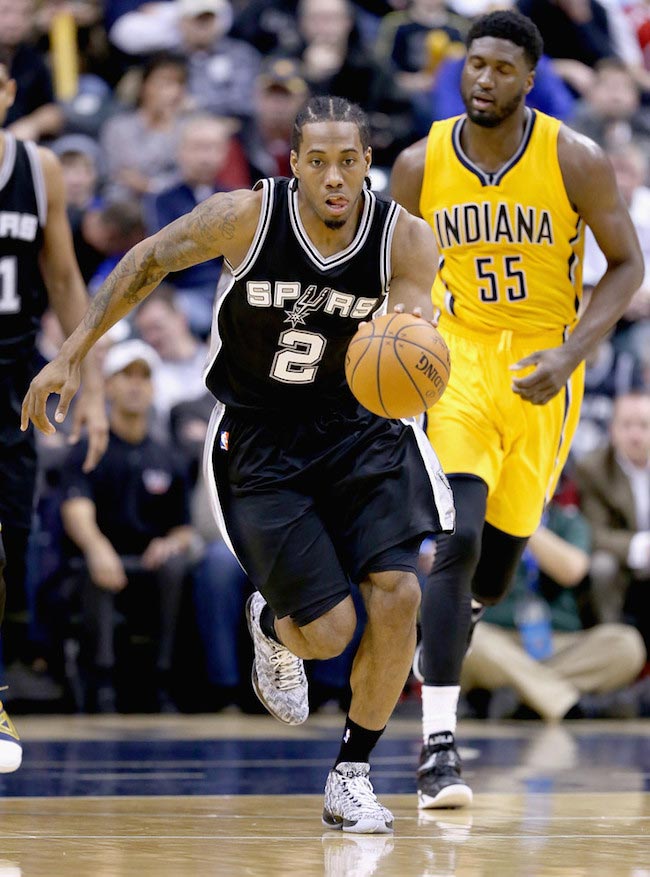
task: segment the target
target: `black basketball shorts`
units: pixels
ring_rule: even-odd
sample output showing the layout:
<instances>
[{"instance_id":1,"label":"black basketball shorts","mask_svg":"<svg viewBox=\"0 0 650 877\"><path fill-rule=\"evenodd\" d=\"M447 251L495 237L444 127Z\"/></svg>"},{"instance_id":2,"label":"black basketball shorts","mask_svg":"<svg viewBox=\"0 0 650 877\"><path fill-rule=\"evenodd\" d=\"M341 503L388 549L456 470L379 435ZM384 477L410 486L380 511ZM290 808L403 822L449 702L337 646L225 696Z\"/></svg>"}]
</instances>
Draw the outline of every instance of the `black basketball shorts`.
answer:
<instances>
[{"instance_id":1,"label":"black basketball shorts","mask_svg":"<svg viewBox=\"0 0 650 877\"><path fill-rule=\"evenodd\" d=\"M33 371L29 365L19 363L9 369L0 371L0 521L9 526L20 528L29 528L31 523L37 468L34 429L32 425L25 433L20 431L20 419L22 402L29 385Z\"/></svg>"},{"instance_id":2,"label":"black basketball shorts","mask_svg":"<svg viewBox=\"0 0 650 877\"><path fill-rule=\"evenodd\" d=\"M213 510L222 535L256 588L263 594L278 617L291 616L301 626L321 616L350 592L350 582L361 582L370 571L386 570L382 556L390 548L405 545L406 558L396 568L412 568L414 545L428 534L453 530L455 515L451 490L425 434L414 422L381 419L358 406L347 417L332 413L308 419L280 416L255 419L218 404L213 413L206 441L205 470Z\"/></svg>"}]
</instances>

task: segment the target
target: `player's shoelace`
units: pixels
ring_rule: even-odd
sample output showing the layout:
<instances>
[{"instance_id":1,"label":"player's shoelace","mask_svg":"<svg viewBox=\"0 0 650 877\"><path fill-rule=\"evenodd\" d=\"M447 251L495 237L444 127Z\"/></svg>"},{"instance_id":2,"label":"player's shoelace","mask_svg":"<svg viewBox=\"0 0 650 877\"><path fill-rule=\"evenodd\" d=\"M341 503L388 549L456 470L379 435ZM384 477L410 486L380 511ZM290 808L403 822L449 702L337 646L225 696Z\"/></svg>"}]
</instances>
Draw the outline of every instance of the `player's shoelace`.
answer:
<instances>
[{"instance_id":1,"label":"player's shoelace","mask_svg":"<svg viewBox=\"0 0 650 877\"><path fill-rule=\"evenodd\" d=\"M380 807L374 792L371 782L364 776L359 776L349 777L344 775L345 781L343 784L344 790L344 794L352 803L360 808L364 812L368 812L375 814Z\"/></svg>"},{"instance_id":2,"label":"player's shoelace","mask_svg":"<svg viewBox=\"0 0 650 877\"><path fill-rule=\"evenodd\" d=\"M303 674L303 667L301 659L292 654L289 650L282 646L280 646L270 655L269 660L274 668L275 682L276 688L283 691L292 689L298 687L302 684Z\"/></svg>"}]
</instances>

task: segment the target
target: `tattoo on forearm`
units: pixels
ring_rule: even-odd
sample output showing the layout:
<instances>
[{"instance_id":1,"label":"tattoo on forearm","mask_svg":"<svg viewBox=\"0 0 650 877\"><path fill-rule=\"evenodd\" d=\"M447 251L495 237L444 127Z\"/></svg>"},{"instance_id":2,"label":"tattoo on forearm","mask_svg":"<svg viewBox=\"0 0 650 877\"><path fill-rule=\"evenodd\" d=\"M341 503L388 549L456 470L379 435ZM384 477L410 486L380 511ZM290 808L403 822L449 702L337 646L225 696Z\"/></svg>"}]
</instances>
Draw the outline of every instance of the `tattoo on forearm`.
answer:
<instances>
[{"instance_id":1,"label":"tattoo on forearm","mask_svg":"<svg viewBox=\"0 0 650 877\"><path fill-rule=\"evenodd\" d=\"M224 192L204 202L191 213L175 221L145 249L135 248L127 253L106 279L93 299L84 319L84 325L90 329L99 329L118 290L121 294L121 299L131 307L139 303L151 288L159 283L169 272L183 269L200 261L204 251L203 259L211 258L214 251L215 242L221 239L231 240L236 236L238 217L235 197Z\"/></svg>"},{"instance_id":2,"label":"tattoo on forearm","mask_svg":"<svg viewBox=\"0 0 650 877\"><path fill-rule=\"evenodd\" d=\"M108 307L112 291L105 283L96 294L92 300L83 321L84 327L88 329L97 329L101 323Z\"/></svg>"},{"instance_id":3,"label":"tattoo on forearm","mask_svg":"<svg viewBox=\"0 0 650 877\"><path fill-rule=\"evenodd\" d=\"M152 244L145 252L138 255L133 250L128 252L106 279L93 299L84 320L84 324L88 328L97 329L101 325L117 287L125 281L127 286L123 289L122 298L132 307L142 299L142 289L162 279L166 272L161 269L154 258L154 248Z\"/></svg>"}]
</instances>

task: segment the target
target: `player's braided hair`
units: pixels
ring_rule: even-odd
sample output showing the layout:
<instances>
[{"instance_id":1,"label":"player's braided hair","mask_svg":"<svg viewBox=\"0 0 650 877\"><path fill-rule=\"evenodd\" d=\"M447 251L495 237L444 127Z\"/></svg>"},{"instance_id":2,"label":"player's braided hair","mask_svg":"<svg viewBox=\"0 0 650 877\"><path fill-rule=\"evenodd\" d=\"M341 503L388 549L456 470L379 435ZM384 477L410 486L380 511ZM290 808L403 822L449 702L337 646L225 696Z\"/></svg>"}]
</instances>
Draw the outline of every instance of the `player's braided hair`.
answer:
<instances>
[{"instance_id":1,"label":"player's braided hair","mask_svg":"<svg viewBox=\"0 0 650 877\"><path fill-rule=\"evenodd\" d=\"M528 18L515 10L500 10L485 15L476 20L467 34L466 43L468 48L474 40L484 37L491 37L507 40L522 48L531 68L535 69L543 51L543 40L537 26Z\"/></svg>"},{"instance_id":2,"label":"player's braided hair","mask_svg":"<svg viewBox=\"0 0 650 877\"><path fill-rule=\"evenodd\" d=\"M305 124L330 121L337 122L350 122L356 125L358 129L363 150L369 146L370 138L369 121L364 111L357 105L343 98L335 96L316 96L309 100L296 116L292 132L291 147L293 151L298 152L302 141L302 130Z\"/></svg>"}]
</instances>

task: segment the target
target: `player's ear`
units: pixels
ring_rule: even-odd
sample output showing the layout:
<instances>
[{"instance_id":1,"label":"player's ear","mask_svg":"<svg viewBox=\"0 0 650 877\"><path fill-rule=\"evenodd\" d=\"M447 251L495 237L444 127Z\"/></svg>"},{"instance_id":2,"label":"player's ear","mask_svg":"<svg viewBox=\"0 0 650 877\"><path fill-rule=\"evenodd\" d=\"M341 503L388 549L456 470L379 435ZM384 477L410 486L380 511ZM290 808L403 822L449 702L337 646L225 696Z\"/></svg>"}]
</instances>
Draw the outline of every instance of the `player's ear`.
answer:
<instances>
[{"instance_id":1,"label":"player's ear","mask_svg":"<svg viewBox=\"0 0 650 877\"><path fill-rule=\"evenodd\" d=\"M299 176L298 169L297 171L298 155L295 150L291 150L290 155L290 164L294 177L298 178Z\"/></svg>"},{"instance_id":2,"label":"player's ear","mask_svg":"<svg viewBox=\"0 0 650 877\"><path fill-rule=\"evenodd\" d=\"M17 84L15 79L10 79L7 83L6 89L7 103L7 108L11 107L14 103L16 95L17 89Z\"/></svg>"},{"instance_id":3,"label":"player's ear","mask_svg":"<svg viewBox=\"0 0 650 877\"><path fill-rule=\"evenodd\" d=\"M530 70L528 75L526 81L524 88L525 94L529 94L532 89L533 89L535 81L535 70Z\"/></svg>"},{"instance_id":4,"label":"player's ear","mask_svg":"<svg viewBox=\"0 0 650 877\"><path fill-rule=\"evenodd\" d=\"M372 161L372 149L369 145L364 152L364 159L366 163L366 172L368 172L370 168Z\"/></svg>"}]
</instances>

